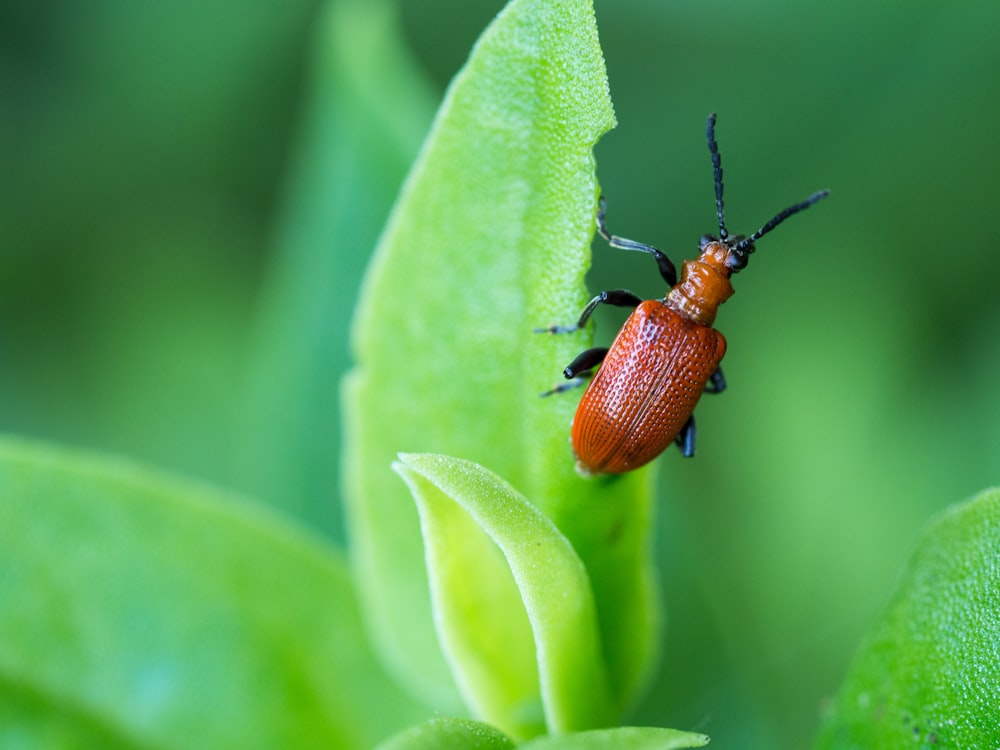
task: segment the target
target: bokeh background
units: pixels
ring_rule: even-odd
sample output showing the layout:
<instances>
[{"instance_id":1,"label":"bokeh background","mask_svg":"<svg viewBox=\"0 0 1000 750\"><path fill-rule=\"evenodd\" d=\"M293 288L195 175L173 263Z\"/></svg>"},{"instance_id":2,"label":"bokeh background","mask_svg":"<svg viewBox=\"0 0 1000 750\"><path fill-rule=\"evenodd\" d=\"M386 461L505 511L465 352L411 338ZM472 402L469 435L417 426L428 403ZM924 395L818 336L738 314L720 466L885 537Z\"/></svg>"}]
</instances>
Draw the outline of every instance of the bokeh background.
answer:
<instances>
[{"instance_id":1,"label":"bokeh background","mask_svg":"<svg viewBox=\"0 0 1000 750\"><path fill-rule=\"evenodd\" d=\"M612 231L661 246L677 260L694 253L699 235L716 228L704 117L717 110L730 230L750 232L782 207L826 186L833 196L762 241L717 322L731 343L725 366L730 389L699 406L699 456L687 462L671 451L661 461L657 550L669 620L661 675L632 721L708 732L718 747L802 747L807 745L863 633L888 595L918 530L934 512L1000 480L1000 257L991 226L999 203L1000 5L983 0L862 2L594 0L619 124L595 150ZM41 3L0 2L0 430L128 455L246 492L344 544L339 502L337 377L347 365L348 324L361 276L386 212L442 93L501 0L371 2L372 16L343 0ZM664 290L651 261L596 244L591 285L660 296ZM610 337L621 318L612 312L598 319L599 336ZM392 22L394 9L401 37L387 46L379 29Z\"/></svg>"}]
</instances>

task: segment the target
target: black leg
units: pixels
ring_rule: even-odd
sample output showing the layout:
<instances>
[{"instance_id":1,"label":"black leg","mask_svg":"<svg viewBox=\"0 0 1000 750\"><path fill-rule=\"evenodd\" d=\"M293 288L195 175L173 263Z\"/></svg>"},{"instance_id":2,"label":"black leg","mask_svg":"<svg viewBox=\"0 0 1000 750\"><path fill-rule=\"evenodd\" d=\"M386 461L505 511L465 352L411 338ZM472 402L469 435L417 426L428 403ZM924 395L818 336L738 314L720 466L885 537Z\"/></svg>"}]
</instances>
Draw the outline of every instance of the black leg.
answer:
<instances>
[{"instance_id":1,"label":"black leg","mask_svg":"<svg viewBox=\"0 0 1000 750\"><path fill-rule=\"evenodd\" d=\"M717 368L712 374L709 381L706 385L704 392L714 394L720 393L726 389L726 382L723 374L721 368Z\"/></svg>"},{"instance_id":2,"label":"black leg","mask_svg":"<svg viewBox=\"0 0 1000 750\"><path fill-rule=\"evenodd\" d=\"M608 352L608 348L604 347L596 347L587 350L578 355L563 371L564 376L568 379L578 377L591 370L602 362Z\"/></svg>"},{"instance_id":3,"label":"black leg","mask_svg":"<svg viewBox=\"0 0 1000 750\"><path fill-rule=\"evenodd\" d=\"M602 303L620 307L635 307L641 303L643 299L627 290L621 289L603 291L590 300L582 312L576 324L569 326L552 325L548 327L535 329L535 333L567 333L575 331L583 327L597 307Z\"/></svg>"},{"instance_id":4,"label":"black leg","mask_svg":"<svg viewBox=\"0 0 1000 750\"><path fill-rule=\"evenodd\" d=\"M593 368L600 364L608 352L608 348L597 347L586 350L579 355L563 370L563 374L568 381L557 385L548 391L541 393L542 397L561 393L584 384L592 373Z\"/></svg>"},{"instance_id":5,"label":"black leg","mask_svg":"<svg viewBox=\"0 0 1000 750\"><path fill-rule=\"evenodd\" d=\"M596 219L598 233L614 248L648 253L654 256L661 276L671 288L678 282L676 269L672 261L661 251L655 247L632 240L613 235L607 230L605 217L606 211L606 199L601 195L599 202L599 207Z\"/></svg>"},{"instance_id":6,"label":"black leg","mask_svg":"<svg viewBox=\"0 0 1000 750\"><path fill-rule=\"evenodd\" d=\"M555 386L539 395L550 396L556 393L562 393L585 383L590 376L593 369L603 362L608 352L607 347L596 346L592 349L588 349L567 365L563 372L567 382Z\"/></svg>"},{"instance_id":7,"label":"black leg","mask_svg":"<svg viewBox=\"0 0 1000 750\"><path fill-rule=\"evenodd\" d=\"M687 421L676 438L675 441L682 453L683 457L689 458L694 456L695 451L696 429L693 414Z\"/></svg>"}]
</instances>

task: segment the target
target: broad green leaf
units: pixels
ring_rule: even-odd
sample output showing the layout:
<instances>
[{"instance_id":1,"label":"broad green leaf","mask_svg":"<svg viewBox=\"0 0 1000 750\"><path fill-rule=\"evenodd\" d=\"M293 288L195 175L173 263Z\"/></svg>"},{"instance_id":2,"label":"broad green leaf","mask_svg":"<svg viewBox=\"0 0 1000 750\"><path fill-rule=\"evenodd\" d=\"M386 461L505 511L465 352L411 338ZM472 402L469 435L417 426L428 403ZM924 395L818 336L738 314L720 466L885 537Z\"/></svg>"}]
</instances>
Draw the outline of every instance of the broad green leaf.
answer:
<instances>
[{"instance_id":1,"label":"broad green leaf","mask_svg":"<svg viewBox=\"0 0 1000 750\"><path fill-rule=\"evenodd\" d=\"M441 640L467 703L477 716L520 738L543 732L564 732L611 725L617 718L611 699L590 583L585 568L568 541L548 519L504 481L475 463L442 456L403 454L395 467L409 486L420 511L435 610ZM531 709L540 701L544 706L545 726L539 726L539 711Z\"/></svg>"},{"instance_id":2,"label":"broad green leaf","mask_svg":"<svg viewBox=\"0 0 1000 750\"><path fill-rule=\"evenodd\" d=\"M596 730L574 734L543 737L520 745L525 750L679 750L685 748L703 747L708 744L709 738L704 735L669 729L637 727L623 727L614 729Z\"/></svg>"},{"instance_id":3,"label":"broad green leaf","mask_svg":"<svg viewBox=\"0 0 1000 750\"><path fill-rule=\"evenodd\" d=\"M885 614L867 638L853 662L817 746L821 748L992 748L1000 746L1000 490L989 490L968 503L949 510L925 531Z\"/></svg>"},{"instance_id":4,"label":"broad green leaf","mask_svg":"<svg viewBox=\"0 0 1000 750\"><path fill-rule=\"evenodd\" d=\"M460 711L459 697L435 638L417 513L408 492L389 469L398 452L434 452L474 461L500 474L554 522L584 563L593 589L612 694L620 708L629 704L641 687L654 659L659 619L649 552L651 475L644 470L618 479L583 480L575 474L568 436L577 395L539 399L569 361L590 343L587 332L560 337L533 334L535 327L576 319L588 296L584 284L598 193L592 147L614 122L591 0L513 0L486 30L449 89L427 141L404 186L368 274L353 329L353 347L358 366L345 382L346 472L352 551L361 593L379 648L401 677L440 711Z\"/></svg>"},{"instance_id":5,"label":"broad green leaf","mask_svg":"<svg viewBox=\"0 0 1000 750\"><path fill-rule=\"evenodd\" d=\"M277 233L274 262L267 275L249 361L242 420L235 447L243 488L326 530L340 532L337 460L340 444L337 380L347 368L347 320L355 303L360 278L405 172L416 154L433 114L433 97L406 51L392 4L386 0L339 0L329 3L319 18L309 91Z\"/></svg>"},{"instance_id":6,"label":"broad green leaf","mask_svg":"<svg viewBox=\"0 0 1000 750\"><path fill-rule=\"evenodd\" d=\"M246 502L198 484L181 482L126 461L80 456L67 451L0 438L0 747L190 748L368 748L387 735L426 717L380 670L364 638L346 566L337 553Z\"/></svg>"},{"instance_id":7,"label":"broad green leaf","mask_svg":"<svg viewBox=\"0 0 1000 750\"><path fill-rule=\"evenodd\" d=\"M489 725L465 719L435 719L425 723L409 728L380 744L376 750L468 750L472 748L479 750L513 750L515 743L505 735Z\"/></svg>"}]
</instances>

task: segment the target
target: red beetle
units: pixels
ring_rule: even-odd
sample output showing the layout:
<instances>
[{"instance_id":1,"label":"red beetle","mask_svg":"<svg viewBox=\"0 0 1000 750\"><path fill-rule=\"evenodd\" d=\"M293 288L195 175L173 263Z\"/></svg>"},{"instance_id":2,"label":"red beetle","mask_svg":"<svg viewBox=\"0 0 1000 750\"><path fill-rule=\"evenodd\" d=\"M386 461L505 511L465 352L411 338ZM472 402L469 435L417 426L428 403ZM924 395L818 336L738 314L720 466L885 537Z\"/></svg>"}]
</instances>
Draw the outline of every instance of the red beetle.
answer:
<instances>
[{"instance_id":1,"label":"red beetle","mask_svg":"<svg viewBox=\"0 0 1000 750\"><path fill-rule=\"evenodd\" d=\"M715 113L708 117L707 137L714 170L719 236L705 235L700 242L698 259L683 262L681 279L678 284L675 266L666 255L654 247L609 234L605 224L605 204L602 196L597 217L598 232L615 248L650 253L657 262L660 274L671 289L663 299L645 300L626 290L603 291L589 302L574 326L552 326L538 331L554 333L571 332L583 327L597 306L603 303L635 308L609 348L592 348L582 353L565 368L564 375L570 381L542 395L563 391L583 382L594 367L601 365L582 397L573 422L572 441L579 472L620 474L645 465L675 441L686 458L695 455L695 422L692 413L703 392L718 393L726 387L719 364L726 351L726 338L712 327L719 306L734 293L729 277L745 268L756 241L794 213L802 211L828 195L824 190L782 211L750 236L730 236L725 227L723 203L723 173L715 135Z\"/></svg>"}]
</instances>

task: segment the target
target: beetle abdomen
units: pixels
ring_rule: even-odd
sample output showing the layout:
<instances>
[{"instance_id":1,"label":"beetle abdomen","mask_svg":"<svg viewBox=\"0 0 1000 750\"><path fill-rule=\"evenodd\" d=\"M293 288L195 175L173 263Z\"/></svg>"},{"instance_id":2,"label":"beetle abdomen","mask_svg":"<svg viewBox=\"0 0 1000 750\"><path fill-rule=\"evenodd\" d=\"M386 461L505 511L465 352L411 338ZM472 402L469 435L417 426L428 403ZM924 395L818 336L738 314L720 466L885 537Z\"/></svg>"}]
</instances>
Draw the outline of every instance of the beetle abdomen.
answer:
<instances>
[{"instance_id":1,"label":"beetle abdomen","mask_svg":"<svg viewBox=\"0 0 1000 750\"><path fill-rule=\"evenodd\" d=\"M687 320L658 300L647 300L638 306L622 328L581 400L573 422L572 441L579 468L587 473L623 473L648 463L671 444L691 415L709 379L725 353L726 343L723 335L710 327Z\"/></svg>"}]
</instances>

